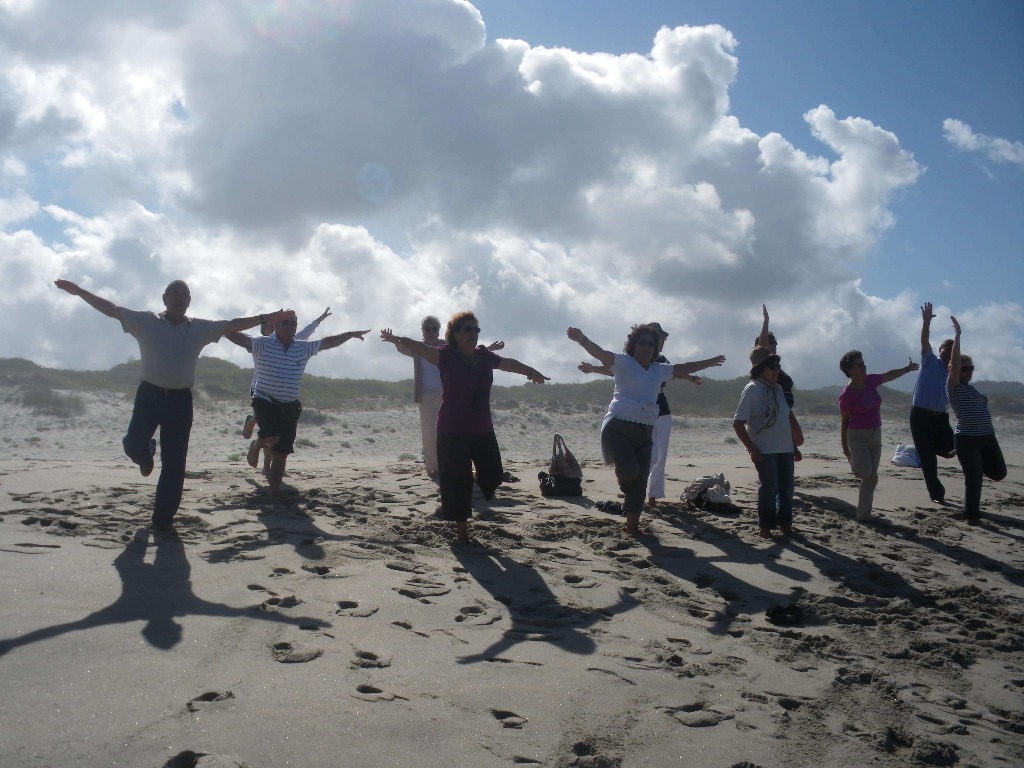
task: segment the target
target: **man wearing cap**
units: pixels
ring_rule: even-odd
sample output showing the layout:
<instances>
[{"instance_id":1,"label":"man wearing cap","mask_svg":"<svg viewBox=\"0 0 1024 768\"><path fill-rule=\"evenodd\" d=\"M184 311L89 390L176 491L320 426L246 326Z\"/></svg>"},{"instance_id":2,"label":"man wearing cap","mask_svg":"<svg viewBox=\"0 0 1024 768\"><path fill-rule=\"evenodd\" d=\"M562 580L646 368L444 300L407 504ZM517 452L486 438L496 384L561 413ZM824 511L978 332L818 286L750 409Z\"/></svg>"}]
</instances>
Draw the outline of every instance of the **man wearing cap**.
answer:
<instances>
[{"instance_id":1,"label":"man wearing cap","mask_svg":"<svg viewBox=\"0 0 1024 768\"><path fill-rule=\"evenodd\" d=\"M285 472L288 455L294 451L297 423L302 407L298 397L302 377L309 359L320 351L336 347L353 338L361 340L369 330L347 332L312 341L296 339L297 318L291 310L275 322L274 332L267 336L251 337L237 332L227 335L228 339L251 352L254 360L254 372L252 406L259 429L256 439L250 445L247 458L250 467L257 468L260 451L266 448L271 451L271 465L267 474L270 497L277 496Z\"/></svg>"},{"instance_id":2,"label":"man wearing cap","mask_svg":"<svg viewBox=\"0 0 1024 768\"><path fill-rule=\"evenodd\" d=\"M794 468L794 449L803 442L802 433L795 416L790 409L778 380L780 368L780 357L764 347L758 346L750 354L750 381L743 390L734 417L734 431L747 450L759 476L758 507L759 538L772 538L772 529L778 527L784 535L792 533L793 498L795 489Z\"/></svg>"},{"instance_id":3,"label":"man wearing cap","mask_svg":"<svg viewBox=\"0 0 1024 768\"><path fill-rule=\"evenodd\" d=\"M160 313L127 309L94 294L67 280L57 279L54 284L60 289L79 297L102 314L120 321L123 331L134 336L139 345L141 360L141 380L136 393L131 420L122 444L126 455L138 466L143 477L152 474L156 449L155 432L160 429L161 470L157 485L152 517L153 528L173 534L173 519L180 505L184 482L188 447L193 417L193 401L191 388L194 384L197 361L203 347L216 342L225 334L255 327L265 320L275 321L288 314L288 310L230 320L205 320L186 316L191 300L189 287L183 280L175 280L168 284L162 297L165 310Z\"/></svg>"},{"instance_id":4,"label":"man wearing cap","mask_svg":"<svg viewBox=\"0 0 1024 768\"><path fill-rule=\"evenodd\" d=\"M920 462L930 499L937 504L945 504L945 489L937 475L937 457L951 458L955 456L953 431L949 422L946 387L947 371L953 345L953 339L945 339L940 346L938 358L933 352L930 343L930 322L934 316L932 303L927 302L921 307L922 318L920 370L913 391L910 425L914 445Z\"/></svg>"}]
</instances>

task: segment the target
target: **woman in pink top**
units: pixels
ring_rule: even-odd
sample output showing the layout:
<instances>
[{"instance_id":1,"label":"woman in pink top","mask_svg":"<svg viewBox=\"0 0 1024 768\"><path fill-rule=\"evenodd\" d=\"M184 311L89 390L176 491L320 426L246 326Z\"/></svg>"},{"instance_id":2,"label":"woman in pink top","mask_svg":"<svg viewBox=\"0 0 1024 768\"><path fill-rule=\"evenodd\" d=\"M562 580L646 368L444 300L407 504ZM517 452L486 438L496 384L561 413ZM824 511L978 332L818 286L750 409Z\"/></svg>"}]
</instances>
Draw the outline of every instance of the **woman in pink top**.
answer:
<instances>
[{"instance_id":1,"label":"woman in pink top","mask_svg":"<svg viewBox=\"0 0 1024 768\"><path fill-rule=\"evenodd\" d=\"M404 337L397 337L389 328L381 331L382 340L395 344L401 351L419 356L438 367L441 375L442 397L437 420L437 452L442 519L456 522L457 542L469 544L468 521L472 511L473 471L476 467L476 481L486 499L490 499L503 478L501 459L493 427L489 401L494 369L521 374L540 385L549 379L533 368L511 358L501 357L477 343L481 329L473 312L460 312L449 320L445 334L445 345L435 347Z\"/></svg>"},{"instance_id":2,"label":"woman in pink top","mask_svg":"<svg viewBox=\"0 0 1024 768\"><path fill-rule=\"evenodd\" d=\"M868 374L861 351L851 350L840 359L839 367L850 380L839 396L839 402L842 420L841 429L841 440L843 452L849 461L854 474L861 480L856 518L860 522L870 519L874 492L878 479L877 473L881 454L881 422L880 407L882 402L878 387L919 368L912 360L904 368L891 370L883 374Z\"/></svg>"}]
</instances>

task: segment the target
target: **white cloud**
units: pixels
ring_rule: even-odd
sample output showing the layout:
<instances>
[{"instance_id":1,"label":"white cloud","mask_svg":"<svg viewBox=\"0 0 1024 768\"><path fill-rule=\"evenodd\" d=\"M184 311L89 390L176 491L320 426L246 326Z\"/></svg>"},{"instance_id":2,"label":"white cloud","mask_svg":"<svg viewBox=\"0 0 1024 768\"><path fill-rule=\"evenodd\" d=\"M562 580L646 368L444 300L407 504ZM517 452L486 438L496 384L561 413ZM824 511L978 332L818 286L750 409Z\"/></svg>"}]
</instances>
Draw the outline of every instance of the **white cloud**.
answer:
<instances>
[{"instance_id":1,"label":"white cloud","mask_svg":"<svg viewBox=\"0 0 1024 768\"><path fill-rule=\"evenodd\" d=\"M8 87L0 109L0 149L5 171L0 216L0 267L7 283L0 322L16 319L25 332L7 340L1 353L69 367L106 367L138 353L116 324L52 287L53 278L66 276L126 306L159 309L159 295L172 278L190 282L197 317L234 317L289 305L307 320L332 307L322 333L389 326L412 334L425 314L444 316L467 307L479 312L486 340L505 339L508 353L560 380L576 379L581 350L565 338L565 327L576 324L609 349L619 349L631 323L657 319L671 332L669 353L675 361L726 354L730 363L715 375L741 376L766 301L786 360L800 387L841 382L835 361L851 345L862 349L879 368L893 367L917 349L920 298L907 293L885 301L862 292L858 272L895 220L891 205L924 171L892 133L862 117L838 116L823 104L803 116L822 153L814 156L780 134L757 135L730 112L729 90L738 75L737 41L721 26L662 28L649 52L618 55L533 47L523 40L488 41L479 12L459 0L353 0L335 3L221 4L182 1L126 4L112 0L59 9L46 3L6 21L12 48L0 75ZM314 360L310 372L353 377L406 378L409 362L376 339L349 343ZM992 377L1024 379L1023 356L998 356ZM1021 329L1009 320L992 329L991 342L1012 346ZM224 342L209 351L247 366L245 352ZM74 28L70 48L49 44ZM105 343L83 346L82 333Z\"/></svg>"},{"instance_id":2,"label":"white cloud","mask_svg":"<svg viewBox=\"0 0 1024 768\"><path fill-rule=\"evenodd\" d=\"M992 137L985 134L974 132L970 126L956 119L948 118L943 121L943 136L953 147L965 151L980 154L990 161L998 164L1007 163L1024 168L1024 143L1018 141L1012 142L1004 138Z\"/></svg>"}]
</instances>

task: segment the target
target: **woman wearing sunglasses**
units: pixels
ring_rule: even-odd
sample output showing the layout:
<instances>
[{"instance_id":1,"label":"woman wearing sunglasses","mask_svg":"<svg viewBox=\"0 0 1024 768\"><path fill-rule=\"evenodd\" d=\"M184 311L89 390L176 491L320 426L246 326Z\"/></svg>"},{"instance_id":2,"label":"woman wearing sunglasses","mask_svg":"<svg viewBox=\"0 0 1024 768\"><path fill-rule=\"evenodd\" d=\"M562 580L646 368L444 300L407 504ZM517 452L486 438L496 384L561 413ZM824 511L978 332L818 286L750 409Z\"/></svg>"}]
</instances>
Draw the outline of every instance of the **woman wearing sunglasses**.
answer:
<instances>
[{"instance_id":1,"label":"woman wearing sunglasses","mask_svg":"<svg viewBox=\"0 0 1024 768\"><path fill-rule=\"evenodd\" d=\"M421 357L439 368L442 394L437 420L437 455L442 519L456 522L457 542L469 544L468 521L472 512L472 499L475 467L477 484L486 500L491 499L503 476L502 462L491 418L490 397L494 369L521 374L540 385L549 379L533 368L511 358L501 357L477 343L481 329L475 315L469 311L456 314L449 320L445 333L445 344L437 347L396 335L389 329L381 330L381 339L396 345L400 351Z\"/></svg>"},{"instance_id":2,"label":"woman wearing sunglasses","mask_svg":"<svg viewBox=\"0 0 1024 768\"><path fill-rule=\"evenodd\" d=\"M802 433L785 395L780 379L780 357L769 348L758 346L750 353L750 382L744 387L734 417L733 425L736 435L746 448L759 476L758 509L759 538L772 538L772 529L778 527L783 534L792 534L795 450L803 441Z\"/></svg>"},{"instance_id":3,"label":"woman wearing sunglasses","mask_svg":"<svg viewBox=\"0 0 1024 768\"><path fill-rule=\"evenodd\" d=\"M954 435L956 454L963 470L965 486L963 516L969 525L981 525L980 500L984 476L996 482L1005 479L1007 472L1006 464L996 437L988 404L988 397L980 392L971 384L974 368L971 357L960 353L961 328L955 317L951 317L954 328L954 336L946 386L949 401L956 416Z\"/></svg>"},{"instance_id":4,"label":"woman wearing sunglasses","mask_svg":"<svg viewBox=\"0 0 1024 768\"><path fill-rule=\"evenodd\" d=\"M878 387L919 368L912 360L903 368L891 370L883 374L868 374L862 353L857 350L850 350L840 360L839 367L850 380L839 396L839 405L841 413L841 443L844 454L849 461L853 472L861 481L856 516L857 521L868 521L871 517L874 493L878 480L877 474L881 453L881 398Z\"/></svg>"},{"instance_id":5,"label":"woman wearing sunglasses","mask_svg":"<svg viewBox=\"0 0 1024 768\"><path fill-rule=\"evenodd\" d=\"M614 466L619 487L624 496L623 511L626 517L625 533L630 536L637 536L650 468L654 426L659 414L657 399L662 384L673 378L682 378L709 367L722 365L726 359L722 355L705 360L674 365L654 362L661 338L659 330L650 325L635 325L627 337L623 354L616 354L602 348L587 338L579 328L569 327L567 337L579 344L614 375L614 393L602 425L601 450L606 463ZM580 369L586 371L590 365L582 362Z\"/></svg>"}]
</instances>

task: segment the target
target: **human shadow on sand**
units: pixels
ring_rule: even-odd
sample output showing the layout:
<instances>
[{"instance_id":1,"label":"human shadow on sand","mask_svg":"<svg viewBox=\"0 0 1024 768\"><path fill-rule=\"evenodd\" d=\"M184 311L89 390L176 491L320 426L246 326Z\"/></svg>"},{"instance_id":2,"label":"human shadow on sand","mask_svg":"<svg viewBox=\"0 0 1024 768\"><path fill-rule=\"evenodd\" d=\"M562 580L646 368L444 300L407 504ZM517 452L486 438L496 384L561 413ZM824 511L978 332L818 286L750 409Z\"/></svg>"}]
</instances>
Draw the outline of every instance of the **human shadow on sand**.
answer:
<instances>
[{"instance_id":1,"label":"human shadow on sand","mask_svg":"<svg viewBox=\"0 0 1024 768\"><path fill-rule=\"evenodd\" d=\"M498 601L507 607L512 624L501 637L481 652L459 658L459 664L466 664L494 660L519 643L533 641L544 641L573 654L592 654L596 649L596 643L584 630L617 614L627 612L641 603L624 591L616 604L600 608L583 608L561 604L541 575L533 568L496 551L481 549L455 549L455 554L468 573Z\"/></svg>"},{"instance_id":2,"label":"human shadow on sand","mask_svg":"<svg viewBox=\"0 0 1024 768\"><path fill-rule=\"evenodd\" d=\"M176 619L192 616L247 617L251 619L322 628L330 625L322 619L284 616L278 613L258 611L254 606L238 608L201 599L193 593L190 577L191 569L181 541L176 536L163 534L151 545L145 535L146 531L140 531L132 542L114 559L113 564L122 582L122 593L114 602L76 621L45 627L14 638L0 640L0 656L16 648L61 635L103 626L143 622L142 635L151 646L167 651L182 641L183 627ZM155 546L155 556L151 564L144 561L150 546Z\"/></svg>"}]
</instances>

